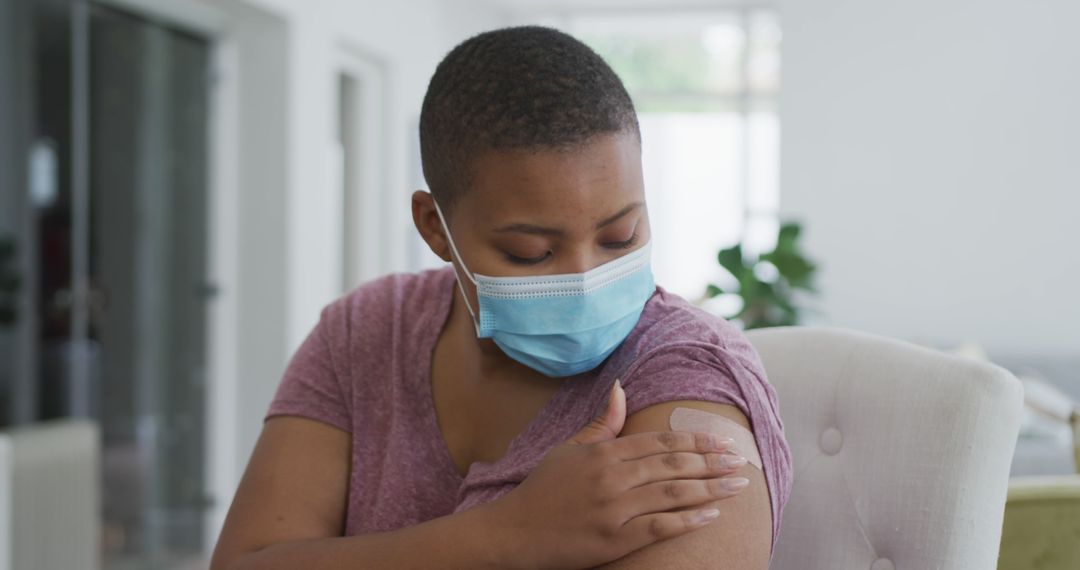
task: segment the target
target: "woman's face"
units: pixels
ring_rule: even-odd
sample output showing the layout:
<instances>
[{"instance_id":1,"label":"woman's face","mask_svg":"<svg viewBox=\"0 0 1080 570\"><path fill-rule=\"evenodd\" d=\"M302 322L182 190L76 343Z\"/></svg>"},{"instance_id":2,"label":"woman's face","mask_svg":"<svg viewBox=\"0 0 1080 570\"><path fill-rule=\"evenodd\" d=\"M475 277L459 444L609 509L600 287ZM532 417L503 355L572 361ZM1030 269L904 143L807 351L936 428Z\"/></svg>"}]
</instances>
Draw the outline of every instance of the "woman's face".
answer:
<instances>
[{"instance_id":1,"label":"woman's face","mask_svg":"<svg viewBox=\"0 0 1080 570\"><path fill-rule=\"evenodd\" d=\"M651 238L644 194L639 143L632 133L600 135L572 151L492 151L477 158L474 164L475 184L460 196L446 222L462 259L469 272L491 276L525 276L584 272L640 248ZM417 191L413 199L414 222L433 251L445 260L451 260L451 252L429 194ZM459 266L458 271L473 303L475 292Z\"/></svg>"}]
</instances>

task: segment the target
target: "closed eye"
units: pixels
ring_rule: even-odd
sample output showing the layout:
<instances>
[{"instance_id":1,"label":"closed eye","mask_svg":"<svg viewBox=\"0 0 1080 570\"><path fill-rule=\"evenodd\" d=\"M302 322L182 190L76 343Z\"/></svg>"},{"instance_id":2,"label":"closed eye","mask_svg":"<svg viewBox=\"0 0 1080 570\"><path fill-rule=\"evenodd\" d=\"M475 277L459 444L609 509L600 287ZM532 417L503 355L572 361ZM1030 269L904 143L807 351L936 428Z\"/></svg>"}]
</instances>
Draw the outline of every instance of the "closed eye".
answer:
<instances>
[{"instance_id":1,"label":"closed eye","mask_svg":"<svg viewBox=\"0 0 1080 570\"><path fill-rule=\"evenodd\" d=\"M638 237L638 233L635 232L628 240L620 242L613 242L605 243L603 247L610 249L627 249L631 247L637 243Z\"/></svg>"},{"instance_id":2,"label":"closed eye","mask_svg":"<svg viewBox=\"0 0 1080 570\"><path fill-rule=\"evenodd\" d=\"M547 259L551 255L551 251L547 251L541 256L530 258L524 258L507 253L505 253L506 259L512 263L523 265L535 265Z\"/></svg>"}]
</instances>

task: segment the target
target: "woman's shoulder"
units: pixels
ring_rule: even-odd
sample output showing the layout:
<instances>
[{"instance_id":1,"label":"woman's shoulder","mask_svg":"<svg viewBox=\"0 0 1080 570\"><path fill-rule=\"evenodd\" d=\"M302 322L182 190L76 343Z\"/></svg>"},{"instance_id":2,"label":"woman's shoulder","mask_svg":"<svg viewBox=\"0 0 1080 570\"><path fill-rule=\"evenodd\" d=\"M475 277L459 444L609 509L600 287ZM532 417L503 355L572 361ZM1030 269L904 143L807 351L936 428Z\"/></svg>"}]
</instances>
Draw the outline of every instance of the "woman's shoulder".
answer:
<instances>
[{"instance_id":1,"label":"woman's shoulder","mask_svg":"<svg viewBox=\"0 0 1080 570\"><path fill-rule=\"evenodd\" d=\"M718 315L713 314L697 306L680 296L657 286L654 294L645 305L638 324L627 339L629 347L636 357L659 349L680 346L714 347L718 349L733 351L743 357L749 343L741 329L733 323Z\"/></svg>"},{"instance_id":2,"label":"woman's shoulder","mask_svg":"<svg viewBox=\"0 0 1080 570\"><path fill-rule=\"evenodd\" d=\"M621 381L625 389L627 417L652 406L666 402L690 400L735 406L747 419L762 459L774 519L773 538L778 535L782 509L790 495L793 478L792 456L785 435L776 390L770 383L759 355L743 330L734 323L694 305L681 297L657 287L642 313L620 365Z\"/></svg>"},{"instance_id":3,"label":"woman's shoulder","mask_svg":"<svg viewBox=\"0 0 1080 570\"><path fill-rule=\"evenodd\" d=\"M657 401L680 399L695 399L734 404L750 416L749 399L775 400L775 394L767 379L760 357L742 330L735 324L694 305L677 295L658 287L642 312L637 326L618 351L613 363L628 395L628 414Z\"/></svg>"}]
</instances>

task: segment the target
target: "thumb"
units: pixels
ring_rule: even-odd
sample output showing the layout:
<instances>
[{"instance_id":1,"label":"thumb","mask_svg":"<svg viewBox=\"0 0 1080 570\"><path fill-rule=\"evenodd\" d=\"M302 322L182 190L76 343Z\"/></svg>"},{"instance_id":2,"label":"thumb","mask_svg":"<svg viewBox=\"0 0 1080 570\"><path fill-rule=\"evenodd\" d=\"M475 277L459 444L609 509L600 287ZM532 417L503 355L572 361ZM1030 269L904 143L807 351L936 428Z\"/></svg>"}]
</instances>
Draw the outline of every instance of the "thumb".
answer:
<instances>
[{"instance_id":1,"label":"thumb","mask_svg":"<svg viewBox=\"0 0 1080 570\"><path fill-rule=\"evenodd\" d=\"M608 404L602 413L568 440L568 443L581 444L595 443L615 438L622 429L625 421L625 413L626 409L625 394L617 378L609 395Z\"/></svg>"}]
</instances>

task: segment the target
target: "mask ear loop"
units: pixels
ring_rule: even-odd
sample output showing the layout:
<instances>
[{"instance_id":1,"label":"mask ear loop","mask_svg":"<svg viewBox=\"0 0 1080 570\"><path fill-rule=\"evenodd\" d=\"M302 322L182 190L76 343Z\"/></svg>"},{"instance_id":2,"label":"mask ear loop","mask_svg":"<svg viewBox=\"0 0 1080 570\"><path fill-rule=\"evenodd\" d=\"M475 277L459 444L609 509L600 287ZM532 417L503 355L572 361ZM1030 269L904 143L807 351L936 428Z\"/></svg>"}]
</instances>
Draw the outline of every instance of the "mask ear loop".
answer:
<instances>
[{"instance_id":1,"label":"mask ear loop","mask_svg":"<svg viewBox=\"0 0 1080 570\"><path fill-rule=\"evenodd\" d=\"M465 265L458 251L451 235L444 217L437 201L433 200L437 214L441 222L452 250L453 256L461 266L465 274L474 285L478 285L477 281L472 275ZM478 338L480 334L479 320L473 309L461 282L460 278L455 280L465 302L468 311L473 320Z\"/></svg>"}]
</instances>

